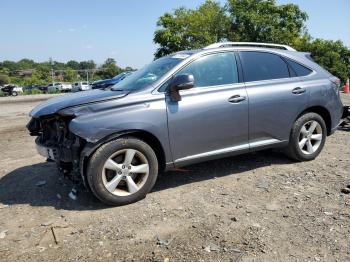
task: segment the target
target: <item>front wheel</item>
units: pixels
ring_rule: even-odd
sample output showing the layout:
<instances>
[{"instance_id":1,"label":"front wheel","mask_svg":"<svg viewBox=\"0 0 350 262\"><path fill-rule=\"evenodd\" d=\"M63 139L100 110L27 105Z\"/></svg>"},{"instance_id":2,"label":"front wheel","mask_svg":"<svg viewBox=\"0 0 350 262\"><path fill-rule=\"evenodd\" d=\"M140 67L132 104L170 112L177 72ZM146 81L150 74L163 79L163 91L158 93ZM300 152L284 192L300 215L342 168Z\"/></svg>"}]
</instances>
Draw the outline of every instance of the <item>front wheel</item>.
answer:
<instances>
[{"instance_id":1,"label":"front wheel","mask_svg":"<svg viewBox=\"0 0 350 262\"><path fill-rule=\"evenodd\" d=\"M322 150L326 140L327 132L326 126L324 121L322 117L315 113L305 113L297 119L293 126L291 133L288 147L286 151L287 155L295 160L300 161L307 161L315 159L319 155Z\"/></svg>"},{"instance_id":2,"label":"front wheel","mask_svg":"<svg viewBox=\"0 0 350 262\"><path fill-rule=\"evenodd\" d=\"M123 205L132 203L144 198L153 187L157 178L158 168L158 163L156 155L150 146L142 140L130 137L117 139L103 145L94 153L90 160L88 165L87 176L88 182L93 193L96 197L104 203L110 205Z\"/></svg>"}]
</instances>

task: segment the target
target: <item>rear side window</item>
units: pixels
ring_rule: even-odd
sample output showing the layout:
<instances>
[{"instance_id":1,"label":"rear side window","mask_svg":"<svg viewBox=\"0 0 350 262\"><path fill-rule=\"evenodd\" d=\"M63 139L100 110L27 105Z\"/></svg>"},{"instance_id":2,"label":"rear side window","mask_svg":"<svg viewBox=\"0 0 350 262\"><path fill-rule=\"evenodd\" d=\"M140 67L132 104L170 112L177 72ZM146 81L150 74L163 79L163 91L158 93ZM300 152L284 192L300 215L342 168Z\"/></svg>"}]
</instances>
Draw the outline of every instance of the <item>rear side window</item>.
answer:
<instances>
[{"instance_id":1,"label":"rear side window","mask_svg":"<svg viewBox=\"0 0 350 262\"><path fill-rule=\"evenodd\" d=\"M289 65L291 69L291 73L290 71L292 77L299 76L305 76L311 74L312 70L309 69L292 60L288 59L286 59L286 60Z\"/></svg>"},{"instance_id":2,"label":"rear side window","mask_svg":"<svg viewBox=\"0 0 350 262\"><path fill-rule=\"evenodd\" d=\"M200 87L217 86L230 84L237 83L238 81L237 67L234 52L228 52L226 53L222 53L207 55L200 58L194 61L178 72L176 75L187 74L192 74L195 80L194 85L196 87Z\"/></svg>"},{"instance_id":3,"label":"rear side window","mask_svg":"<svg viewBox=\"0 0 350 262\"><path fill-rule=\"evenodd\" d=\"M271 53L259 52L248 51L244 52L240 52L240 56L242 64L243 70L244 80L245 82L265 80L273 79L288 78L290 77L288 67L284 60L279 56Z\"/></svg>"}]
</instances>

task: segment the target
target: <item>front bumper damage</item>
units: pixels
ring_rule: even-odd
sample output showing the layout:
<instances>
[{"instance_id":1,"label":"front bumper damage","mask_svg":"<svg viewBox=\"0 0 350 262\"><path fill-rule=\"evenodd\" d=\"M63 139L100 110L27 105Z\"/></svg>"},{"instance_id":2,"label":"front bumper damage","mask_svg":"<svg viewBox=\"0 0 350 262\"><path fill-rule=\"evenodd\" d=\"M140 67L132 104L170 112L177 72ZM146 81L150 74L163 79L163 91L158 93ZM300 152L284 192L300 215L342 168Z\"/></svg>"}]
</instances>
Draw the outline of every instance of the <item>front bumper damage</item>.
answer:
<instances>
[{"instance_id":1,"label":"front bumper damage","mask_svg":"<svg viewBox=\"0 0 350 262\"><path fill-rule=\"evenodd\" d=\"M53 115L40 118L32 118L27 125L27 128L32 136L36 136L35 142L38 153L48 159L55 162L59 171L65 176L70 178L75 183L79 183L83 179L85 185L84 177L81 175L80 168L80 154L86 142L81 138L69 131L68 125L72 118L68 117L64 117L57 115Z\"/></svg>"}]
</instances>

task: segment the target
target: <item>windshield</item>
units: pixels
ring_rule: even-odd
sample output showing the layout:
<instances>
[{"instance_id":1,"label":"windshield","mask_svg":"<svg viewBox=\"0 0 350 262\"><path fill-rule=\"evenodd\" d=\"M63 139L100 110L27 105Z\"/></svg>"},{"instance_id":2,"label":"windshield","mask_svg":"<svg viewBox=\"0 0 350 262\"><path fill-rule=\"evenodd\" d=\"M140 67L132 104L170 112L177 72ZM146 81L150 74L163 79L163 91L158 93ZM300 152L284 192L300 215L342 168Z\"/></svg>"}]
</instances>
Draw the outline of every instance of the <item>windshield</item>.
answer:
<instances>
[{"instance_id":1,"label":"windshield","mask_svg":"<svg viewBox=\"0 0 350 262\"><path fill-rule=\"evenodd\" d=\"M118 79L122 78L126 73L124 72L122 73L117 75L112 78L113 79L117 80Z\"/></svg>"},{"instance_id":2,"label":"windshield","mask_svg":"<svg viewBox=\"0 0 350 262\"><path fill-rule=\"evenodd\" d=\"M148 65L132 74L122 81L114 85L111 89L114 90L134 90L141 89L153 83L162 77L166 73L186 57L184 56L179 56L175 55L173 56L169 56L158 59L154 61Z\"/></svg>"}]
</instances>

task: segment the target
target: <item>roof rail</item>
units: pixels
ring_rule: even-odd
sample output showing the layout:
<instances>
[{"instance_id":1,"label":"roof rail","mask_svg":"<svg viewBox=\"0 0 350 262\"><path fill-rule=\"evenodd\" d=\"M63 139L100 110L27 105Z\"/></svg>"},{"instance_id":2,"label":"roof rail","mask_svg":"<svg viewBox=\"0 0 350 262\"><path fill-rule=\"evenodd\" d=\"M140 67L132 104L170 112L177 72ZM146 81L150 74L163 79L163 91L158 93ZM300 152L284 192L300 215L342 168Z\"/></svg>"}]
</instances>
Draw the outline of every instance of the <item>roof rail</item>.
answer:
<instances>
[{"instance_id":1,"label":"roof rail","mask_svg":"<svg viewBox=\"0 0 350 262\"><path fill-rule=\"evenodd\" d=\"M291 47L287 45L274 44L268 43L250 42L218 42L220 43L215 43L205 47L202 49L208 49L224 47L228 47L239 46L244 47L242 46L262 47L275 48L287 50L292 51L297 51Z\"/></svg>"}]
</instances>

